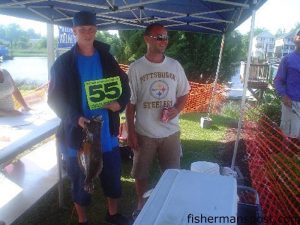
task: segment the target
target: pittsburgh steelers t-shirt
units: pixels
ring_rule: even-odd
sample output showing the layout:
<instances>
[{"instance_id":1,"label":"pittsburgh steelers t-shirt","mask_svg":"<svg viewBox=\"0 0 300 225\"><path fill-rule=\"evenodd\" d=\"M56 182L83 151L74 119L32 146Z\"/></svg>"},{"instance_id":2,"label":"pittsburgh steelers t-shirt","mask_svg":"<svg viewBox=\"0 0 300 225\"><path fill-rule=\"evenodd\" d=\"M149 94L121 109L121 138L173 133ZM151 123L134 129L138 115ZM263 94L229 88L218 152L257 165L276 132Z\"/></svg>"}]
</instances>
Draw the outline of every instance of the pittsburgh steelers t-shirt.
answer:
<instances>
[{"instance_id":1,"label":"pittsburgh steelers t-shirt","mask_svg":"<svg viewBox=\"0 0 300 225\"><path fill-rule=\"evenodd\" d=\"M190 87L184 71L179 62L166 56L162 63L153 63L143 57L131 64L129 70L128 74L131 90L131 103L136 106L136 117L135 126L138 133L145 136L153 138L160 138L169 136L179 131L178 116L166 123L161 121L161 115L163 107L173 107L176 102L176 99L189 93Z\"/></svg>"}]
</instances>

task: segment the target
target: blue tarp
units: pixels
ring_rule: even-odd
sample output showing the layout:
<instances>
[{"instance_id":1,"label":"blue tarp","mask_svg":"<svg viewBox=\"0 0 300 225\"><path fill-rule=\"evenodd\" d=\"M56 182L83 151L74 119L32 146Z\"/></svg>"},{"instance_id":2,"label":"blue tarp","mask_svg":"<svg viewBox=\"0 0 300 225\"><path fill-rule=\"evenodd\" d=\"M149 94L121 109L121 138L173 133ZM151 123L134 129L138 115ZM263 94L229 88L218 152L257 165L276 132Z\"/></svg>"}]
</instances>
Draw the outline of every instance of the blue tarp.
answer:
<instances>
[{"instance_id":1,"label":"blue tarp","mask_svg":"<svg viewBox=\"0 0 300 225\"><path fill-rule=\"evenodd\" d=\"M0 46L0 56L8 56L9 55L9 51L7 47L4 46Z\"/></svg>"},{"instance_id":2,"label":"blue tarp","mask_svg":"<svg viewBox=\"0 0 300 225\"><path fill-rule=\"evenodd\" d=\"M97 16L97 26L99 30L105 30L144 29L149 23L158 22L166 26L170 30L177 30L195 32L200 32L214 34L222 34L233 30L250 16L252 10L258 8L268 0L257 0L257 4L253 4L254 0L143 0L53 0L1 0L0 7L0 14L8 15L36 20L55 24L70 27L72 26L72 18L75 12L82 10L86 10L93 11Z\"/></svg>"}]
</instances>

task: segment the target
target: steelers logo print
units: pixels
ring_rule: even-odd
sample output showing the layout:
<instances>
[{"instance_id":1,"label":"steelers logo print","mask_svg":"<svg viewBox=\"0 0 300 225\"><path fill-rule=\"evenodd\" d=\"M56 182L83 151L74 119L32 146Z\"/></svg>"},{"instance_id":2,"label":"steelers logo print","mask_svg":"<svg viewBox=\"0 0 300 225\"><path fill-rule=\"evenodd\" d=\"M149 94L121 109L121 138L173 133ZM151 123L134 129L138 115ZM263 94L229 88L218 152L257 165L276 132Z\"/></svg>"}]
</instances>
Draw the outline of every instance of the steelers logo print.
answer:
<instances>
[{"instance_id":1,"label":"steelers logo print","mask_svg":"<svg viewBox=\"0 0 300 225\"><path fill-rule=\"evenodd\" d=\"M165 81L159 80L154 82L153 82L150 87L150 91L151 95L152 96L157 99L162 99L166 97L169 91L169 87L168 85Z\"/></svg>"}]
</instances>

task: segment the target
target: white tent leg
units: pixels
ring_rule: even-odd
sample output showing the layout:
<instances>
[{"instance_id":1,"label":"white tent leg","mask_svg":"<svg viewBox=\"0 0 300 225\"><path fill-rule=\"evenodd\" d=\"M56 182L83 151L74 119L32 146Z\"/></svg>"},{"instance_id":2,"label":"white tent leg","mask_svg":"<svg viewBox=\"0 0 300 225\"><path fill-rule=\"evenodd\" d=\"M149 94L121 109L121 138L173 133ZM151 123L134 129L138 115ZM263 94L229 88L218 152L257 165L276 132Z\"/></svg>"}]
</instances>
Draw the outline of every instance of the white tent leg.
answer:
<instances>
[{"instance_id":1,"label":"white tent leg","mask_svg":"<svg viewBox=\"0 0 300 225\"><path fill-rule=\"evenodd\" d=\"M208 117L209 119L211 111L213 109L214 105L215 95L215 91L219 75L220 67L221 64L223 51L225 38L225 34L223 34L222 37L220 50L219 55L218 63L216 72L216 76L214 82L213 87L211 100L209 106L207 118Z\"/></svg>"},{"instance_id":2,"label":"white tent leg","mask_svg":"<svg viewBox=\"0 0 300 225\"><path fill-rule=\"evenodd\" d=\"M54 48L54 25L52 24L47 23L47 42L48 62L48 80L50 80L50 71L51 67L53 64L55 59ZM59 207L62 208L63 206L63 177L62 172L63 174L62 163L61 154L58 148L59 148L57 144L56 147L57 151L56 152L57 156L58 176L58 195Z\"/></svg>"},{"instance_id":3,"label":"white tent leg","mask_svg":"<svg viewBox=\"0 0 300 225\"><path fill-rule=\"evenodd\" d=\"M48 79L50 79L50 69L54 62L55 57L54 54L54 25L52 24L47 23L47 45L48 61Z\"/></svg>"},{"instance_id":4,"label":"white tent leg","mask_svg":"<svg viewBox=\"0 0 300 225\"><path fill-rule=\"evenodd\" d=\"M246 73L244 81L243 91L242 100L240 108L240 115L238 124L237 137L235 143L233 155L231 165L231 169L234 169L237 152L239 142L240 138L242 121L243 120L245 103L246 99L246 94L248 87L248 81L250 68L251 54L253 38L254 33L255 21L256 10L254 9L252 12L251 26L250 33L250 37L248 49L247 63L246 66ZM256 3L256 1L253 2Z\"/></svg>"},{"instance_id":5,"label":"white tent leg","mask_svg":"<svg viewBox=\"0 0 300 225\"><path fill-rule=\"evenodd\" d=\"M59 208L63 208L64 207L64 203L63 199L64 199L63 191L64 187L63 182L63 163L61 155L61 146L56 142L56 151L57 157L58 175L58 198Z\"/></svg>"}]
</instances>

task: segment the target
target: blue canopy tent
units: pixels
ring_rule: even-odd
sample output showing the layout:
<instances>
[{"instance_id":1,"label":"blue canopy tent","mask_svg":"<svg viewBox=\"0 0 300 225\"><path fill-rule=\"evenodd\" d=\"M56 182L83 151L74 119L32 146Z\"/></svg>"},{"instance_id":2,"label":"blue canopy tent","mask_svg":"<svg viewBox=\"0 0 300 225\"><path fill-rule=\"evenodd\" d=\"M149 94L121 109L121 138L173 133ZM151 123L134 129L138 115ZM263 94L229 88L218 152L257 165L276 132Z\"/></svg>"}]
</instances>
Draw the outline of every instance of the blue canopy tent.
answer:
<instances>
[{"instance_id":1,"label":"blue canopy tent","mask_svg":"<svg viewBox=\"0 0 300 225\"><path fill-rule=\"evenodd\" d=\"M45 22L48 24L53 24L70 27L72 26L72 18L75 13L81 10L88 10L94 12L97 17L97 26L99 30L107 30L144 29L149 23L158 22L162 24L170 30L177 30L221 35L233 30L250 16L253 9L257 9L267 1L265 0L259 0L255 1L251 0L2 0L0 4L0 14L8 15ZM48 65L51 66L54 60L53 43L53 26L48 26Z\"/></svg>"},{"instance_id":2,"label":"blue canopy tent","mask_svg":"<svg viewBox=\"0 0 300 225\"><path fill-rule=\"evenodd\" d=\"M72 18L75 13L81 10L88 10L94 12L97 17L97 26L99 30L105 30L144 29L149 23L158 22L164 25L169 30L176 30L194 32L200 32L209 34L222 35L233 30L250 16L252 11L257 9L264 4L266 0L174 0L2 0L0 4L0 14L8 15L41 21L49 24L53 24L70 27L72 26ZM53 27L48 27L49 32L48 46L53 47L53 40L49 39L53 36ZM48 51L50 61L48 65L51 65L54 59L54 54ZM224 43L224 35L222 41ZM218 69L216 74L218 75Z\"/></svg>"},{"instance_id":3,"label":"blue canopy tent","mask_svg":"<svg viewBox=\"0 0 300 225\"><path fill-rule=\"evenodd\" d=\"M143 29L150 23L157 22L161 23L170 30L176 30L214 34L222 34L233 30L250 16L253 9L259 8L267 0L259 0L253 3L253 0L80 0L2 0L0 4L0 14L8 15L25 18L68 27L72 26L72 18L75 13L80 10L87 10L95 12L97 16L97 23L98 29L103 30L138 29Z\"/></svg>"},{"instance_id":4,"label":"blue canopy tent","mask_svg":"<svg viewBox=\"0 0 300 225\"><path fill-rule=\"evenodd\" d=\"M264 4L267 0L1 0L0 7L0 14L13 16L35 20L48 23L48 35L49 33L48 48L53 45L53 24L70 27L72 26L72 18L75 13L81 10L88 10L94 12L97 18L97 28L100 30L121 30L144 29L149 23L158 22L164 25L168 30L172 30L205 33L215 35L223 35L222 39L217 70L216 72L215 85L218 79L225 34L233 30L252 15L252 20L250 32L250 41L249 45L243 96L241 106L240 118L238 128L238 133L232 161L232 169L234 165L241 127L243 115L243 108L245 103L250 64L251 49L256 10ZM49 58L54 58L52 54L48 50ZM50 61L49 65L53 64Z\"/></svg>"}]
</instances>

